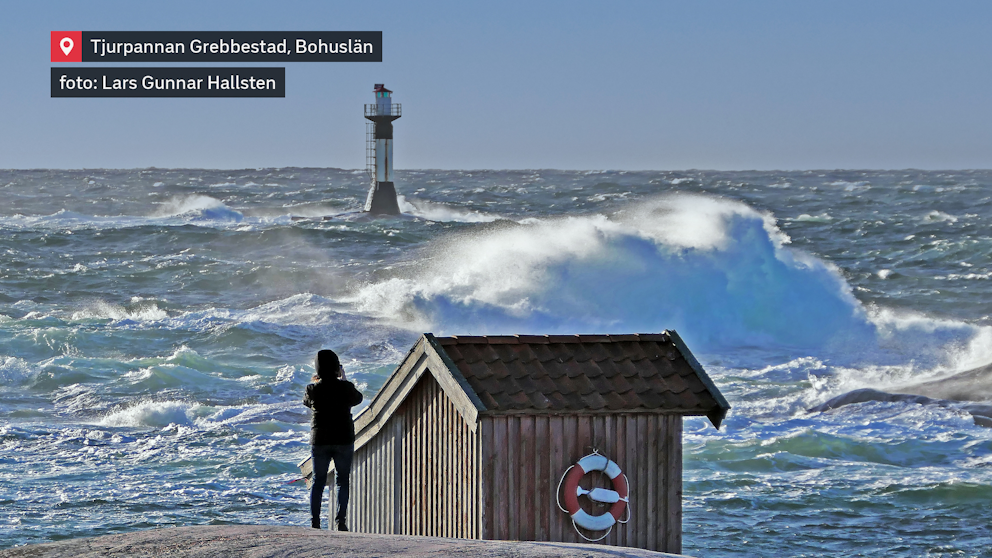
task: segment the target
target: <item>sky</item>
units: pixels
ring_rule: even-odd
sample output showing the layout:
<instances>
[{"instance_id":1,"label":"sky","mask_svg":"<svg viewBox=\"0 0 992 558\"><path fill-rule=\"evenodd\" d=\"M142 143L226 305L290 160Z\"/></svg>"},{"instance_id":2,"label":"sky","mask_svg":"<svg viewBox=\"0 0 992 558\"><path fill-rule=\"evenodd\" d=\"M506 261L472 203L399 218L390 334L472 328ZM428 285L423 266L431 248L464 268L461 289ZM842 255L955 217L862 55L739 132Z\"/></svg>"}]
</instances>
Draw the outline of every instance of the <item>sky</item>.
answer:
<instances>
[{"instance_id":1,"label":"sky","mask_svg":"<svg viewBox=\"0 0 992 558\"><path fill-rule=\"evenodd\" d=\"M404 110L394 129L395 166L399 169L492 169L737 170L992 168L992 1L671 1L562 2L254 1L172 0L168 2L4 0L0 5L0 168L253 168L286 166L364 168L364 104L373 102L373 83L385 83ZM285 99L112 99L50 98L49 39L52 30L383 31L382 63L288 63Z\"/></svg>"}]
</instances>

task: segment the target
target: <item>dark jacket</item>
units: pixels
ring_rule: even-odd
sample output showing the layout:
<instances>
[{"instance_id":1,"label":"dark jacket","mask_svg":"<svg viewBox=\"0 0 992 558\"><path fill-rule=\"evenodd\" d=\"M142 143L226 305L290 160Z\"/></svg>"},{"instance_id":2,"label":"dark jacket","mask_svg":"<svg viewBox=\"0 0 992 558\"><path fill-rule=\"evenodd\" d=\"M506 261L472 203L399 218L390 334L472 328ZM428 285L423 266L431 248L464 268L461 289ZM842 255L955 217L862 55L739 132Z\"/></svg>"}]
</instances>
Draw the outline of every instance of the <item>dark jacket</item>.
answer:
<instances>
[{"instance_id":1,"label":"dark jacket","mask_svg":"<svg viewBox=\"0 0 992 558\"><path fill-rule=\"evenodd\" d=\"M363 396L351 382L338 379L323 379L315 383L307 385L303 404L312 409L310 445L344 445L354 443L355 437L354 426L350 408L362 402Z\"/></svg>"}]
</instances>

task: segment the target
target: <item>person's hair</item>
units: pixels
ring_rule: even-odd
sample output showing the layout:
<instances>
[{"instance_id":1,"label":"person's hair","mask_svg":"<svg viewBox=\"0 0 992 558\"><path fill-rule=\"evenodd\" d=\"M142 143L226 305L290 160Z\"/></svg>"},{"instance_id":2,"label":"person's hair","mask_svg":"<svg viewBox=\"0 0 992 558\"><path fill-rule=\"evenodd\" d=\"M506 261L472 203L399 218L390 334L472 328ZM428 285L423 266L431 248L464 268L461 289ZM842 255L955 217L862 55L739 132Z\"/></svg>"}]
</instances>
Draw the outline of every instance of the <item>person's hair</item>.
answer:
<instances>
[{"instance_id":1,"label":"person's hair","mask_svg":"<svg viewBox=\"0 0 992 558\"><path fill-rule=\"evenodd\" d=\"M311 380L315 382L324 379L333 379L339 377L340 362L337 355L334 351L327 349L319 350L315 358L315 373Z\"/></svg>"}]
</instances>

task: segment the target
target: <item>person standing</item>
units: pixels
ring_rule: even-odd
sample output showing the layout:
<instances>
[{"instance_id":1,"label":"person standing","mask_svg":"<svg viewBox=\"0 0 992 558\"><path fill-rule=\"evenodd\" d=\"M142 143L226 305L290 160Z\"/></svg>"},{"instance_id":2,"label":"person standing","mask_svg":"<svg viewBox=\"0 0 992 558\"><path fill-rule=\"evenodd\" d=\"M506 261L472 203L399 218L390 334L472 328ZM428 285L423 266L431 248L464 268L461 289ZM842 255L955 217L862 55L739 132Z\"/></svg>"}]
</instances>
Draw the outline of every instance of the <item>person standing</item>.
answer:
<instances>
[{"instance_id":1,"label":"person standing","mask_svg":"<svg viewBox=\"0 0 992 558\"><path fill-rule=\"evenodd\" d=\"M337 511L335 519L338 531L347 531L346 518L350 484L350 471L353 459L355 434L351 411L352 407L362 402L363 396L347 378L337 355L332 350L320 350L315 359L315 372L312 383L307 385L303 403L312 409L310 441L314 476L310 494L311 524L313 528L320 529L320 516L323 492L326 484L329 465L332 459L335 465L337 493Z\"/></svg>"}]
</instances>

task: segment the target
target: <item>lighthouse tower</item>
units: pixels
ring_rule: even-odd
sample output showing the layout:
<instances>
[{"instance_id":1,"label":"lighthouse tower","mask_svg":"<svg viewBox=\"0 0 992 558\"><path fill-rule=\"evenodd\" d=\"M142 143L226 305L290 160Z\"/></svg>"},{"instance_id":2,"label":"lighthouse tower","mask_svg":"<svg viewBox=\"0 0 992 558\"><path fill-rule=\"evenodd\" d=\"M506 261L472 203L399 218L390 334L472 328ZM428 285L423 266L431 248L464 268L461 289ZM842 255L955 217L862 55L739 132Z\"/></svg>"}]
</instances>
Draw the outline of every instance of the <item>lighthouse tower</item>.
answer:
<instances>
[{"instance_id":1,"label":"lighthouse tower","mask_svg":"<svg viewBox=\"0 0 992 558\"><path fill-rule=\"evenodd\" d=\"M365 118L369 120L367 124L366 169L371 180L371 185L365 205L365 211L373 214L400 215L393 179L393 121L401 117L401 105L392 103L390 90L386 89L383 84L375 84L375 104L365 104Z\"/></svg>"}]
</instances>

